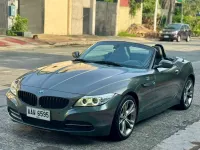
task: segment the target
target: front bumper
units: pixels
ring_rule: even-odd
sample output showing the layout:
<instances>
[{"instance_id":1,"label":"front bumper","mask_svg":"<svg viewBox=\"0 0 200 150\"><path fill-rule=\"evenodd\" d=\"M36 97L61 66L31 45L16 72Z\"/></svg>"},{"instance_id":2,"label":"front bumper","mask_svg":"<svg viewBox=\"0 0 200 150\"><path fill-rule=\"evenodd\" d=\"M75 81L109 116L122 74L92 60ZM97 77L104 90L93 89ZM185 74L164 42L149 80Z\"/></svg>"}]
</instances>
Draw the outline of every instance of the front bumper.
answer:
<instances>
[{"instance_id":1,"label":"front bumper","mask_svg":"<svg viewBox=\"0 0 200 150\"><path fill-rule=\"evenodd\" d=\"M66 132L71 134L87 136L104 136L109 135L111 128L113 119L117 106L121 99L121 95L117 95L111 100L107 103L101 106L93 107L67 107L63 109L50 109L51 115L51 119L50 121L46 121L32 118L26 116L26 106L33 107L21 101L16 97L11 94L13 93L8 92L7 95L7 101L8 111L10 116L13 121L23 124L42 129L49 130ZM35 106L35 108L40 108L37 106Z\"/></svg>"},{"instance_id":2,"label":"front bumper","mask_svg":"<svg viewBox=\"0 0 200 150\"><path fill-rule=\"evenodd\" d=\"M176 40L177 38L177 34L161 34L160 37L161 40Z\"/></svg>"}]
</instances>

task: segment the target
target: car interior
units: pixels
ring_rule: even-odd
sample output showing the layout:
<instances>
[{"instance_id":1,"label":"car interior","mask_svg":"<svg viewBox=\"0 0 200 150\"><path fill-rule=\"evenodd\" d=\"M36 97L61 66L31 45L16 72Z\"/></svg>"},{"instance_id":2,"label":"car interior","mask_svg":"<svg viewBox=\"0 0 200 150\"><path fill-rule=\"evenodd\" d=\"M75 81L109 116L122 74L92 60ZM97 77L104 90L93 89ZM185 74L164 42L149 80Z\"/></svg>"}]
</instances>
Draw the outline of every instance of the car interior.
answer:
<instances>
[{"instance_id":1,"label":"car interior","mask_svg":"<svg viewBox=\"0 0 200 150\"><path fill-rule=\"evenodd\" d=\"M149 62L150 58L149 60L150 54L149 56L148 50L142 50L145 52L140 52L140 50L131 51L130 48L131 47L125 46L127 47L122 47L118 48L120 47L115 48L115 50L111 53L108 55L107 54L106 60L109 61L116 62L126 65L134 66L138 67L143 68L148 66Z\"/></svg>"}]
</instances>

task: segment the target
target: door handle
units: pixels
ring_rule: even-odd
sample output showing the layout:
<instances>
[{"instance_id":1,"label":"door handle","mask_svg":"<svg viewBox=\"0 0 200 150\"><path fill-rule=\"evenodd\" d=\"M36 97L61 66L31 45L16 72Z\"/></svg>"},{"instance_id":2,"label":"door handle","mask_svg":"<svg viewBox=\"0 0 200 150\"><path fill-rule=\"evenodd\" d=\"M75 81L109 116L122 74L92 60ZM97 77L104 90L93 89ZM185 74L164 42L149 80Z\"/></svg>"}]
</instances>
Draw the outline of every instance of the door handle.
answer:
<instances>
[{"instance_id":1,"label":"door handle","mask_svg":"<svg viewBox=\"0 0 200 150\"><path fill-rule=\"evenodd\" d=\"M176 72L174 73L179 74L180 71L178 69L174 71Z\"/></svg>"},{"instance_id":2,"label":"door handle","mask_svg":"<svg viewBox=\"0 0 200 150\"><path fill-rule=\"evenodd\" d=\"M153 82L150 82L142 84L144 87L148 87L153 86L155 85L155 81L151 81Z\"/></svg>"}]
</instances>

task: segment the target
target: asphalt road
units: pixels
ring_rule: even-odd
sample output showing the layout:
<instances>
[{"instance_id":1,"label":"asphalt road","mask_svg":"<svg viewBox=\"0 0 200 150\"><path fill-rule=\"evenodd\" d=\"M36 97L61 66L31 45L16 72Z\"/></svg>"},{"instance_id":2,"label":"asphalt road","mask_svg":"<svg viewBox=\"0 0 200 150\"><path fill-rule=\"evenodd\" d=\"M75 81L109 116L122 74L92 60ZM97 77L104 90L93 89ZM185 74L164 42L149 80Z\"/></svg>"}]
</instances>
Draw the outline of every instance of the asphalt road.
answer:
<instances>
[{"instance_id":1,"label":"asphalt road","mask_svg":"<svg viewBox=\"0 0 200 150\"><path fill-rule=\"evenodd\" d=\"M121 142L113 142L108 140L108 139L96 137L86 137L74 136L64 133L44 131L18 124L14 123L10 120L6 110L6 103L4 95L12 81L16 78L29 70L51 63L61 61L65 61L71 59L71 52L73 51L85 49L87 47L65 47L50 49L37 49L0 51L0 150L14 150L18 149L23 150L65 150L88 149L86 150L95 149L99 149L106 150L104 149L125 150L146 150L151 149L159 143L176 132L200 120L200 96L198 92L200 85L200 40L195 39L189 43L183 42L179 43L173 42L160 42L166 47L168 55L175 56L179 56L192 61L195 69L196 77L196 82L194 100L193 104L189 110L185 111L179 111L172 109L170 109L158 115L137 124L133 133L129 139ZM145 44L153 44L153 42Z\"/></svg>"}]
</instances>

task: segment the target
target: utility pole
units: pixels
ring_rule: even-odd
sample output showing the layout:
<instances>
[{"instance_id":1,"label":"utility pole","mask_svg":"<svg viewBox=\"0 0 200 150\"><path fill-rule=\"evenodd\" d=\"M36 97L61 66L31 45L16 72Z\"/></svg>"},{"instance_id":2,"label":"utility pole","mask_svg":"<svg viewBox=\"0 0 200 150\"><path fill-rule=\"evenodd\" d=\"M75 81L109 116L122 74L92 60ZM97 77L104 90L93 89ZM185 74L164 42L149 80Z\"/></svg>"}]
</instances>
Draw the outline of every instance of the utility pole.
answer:
<instances>
[{"instance_id":1,"label":"utility pole","mask_svg":"<svg viewBox=\"0 0 200 150\"><path fill-rule=\"evenodd\" d=\"M156 0L155 8L154 17L154 32L158 31L157 30L157 18L158 8L158 4L159 0Z\"/></svg>"}]
</instances>

